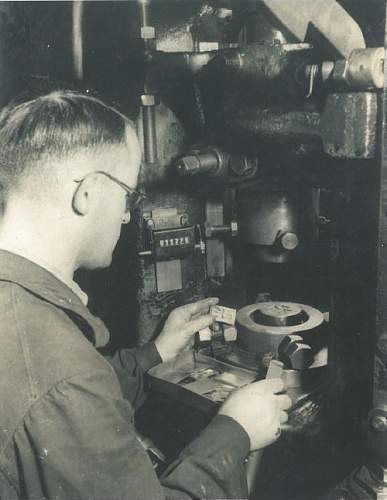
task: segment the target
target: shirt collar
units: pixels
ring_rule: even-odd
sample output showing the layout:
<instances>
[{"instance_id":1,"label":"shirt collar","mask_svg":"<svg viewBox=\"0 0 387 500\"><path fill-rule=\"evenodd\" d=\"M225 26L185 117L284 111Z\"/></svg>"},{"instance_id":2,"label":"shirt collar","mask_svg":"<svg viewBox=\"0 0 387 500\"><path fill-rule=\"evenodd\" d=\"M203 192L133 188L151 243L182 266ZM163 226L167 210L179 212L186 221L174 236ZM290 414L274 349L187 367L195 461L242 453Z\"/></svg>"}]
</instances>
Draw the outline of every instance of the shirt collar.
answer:
<instances>
[{"instance_id":1,"label":"shirt collar","mask_svg":"<svg viewBox=\"0 0 387 500\"><path fill-rule=\"evenodd\" d=\"M15 253L0 249L0 281L7 281L15 283L19 285L45 300L59 307L73 312L77 314L87 321L92 328L94 333L94 343L98 348L106 345L109 339L109 334L107 329L103 322L98 318L92 315L82 300L82 295L87 296L75 282L67 283L57 275L54 270L46 269L43 263L35 262Z\"/></svg>"}]
</instances>

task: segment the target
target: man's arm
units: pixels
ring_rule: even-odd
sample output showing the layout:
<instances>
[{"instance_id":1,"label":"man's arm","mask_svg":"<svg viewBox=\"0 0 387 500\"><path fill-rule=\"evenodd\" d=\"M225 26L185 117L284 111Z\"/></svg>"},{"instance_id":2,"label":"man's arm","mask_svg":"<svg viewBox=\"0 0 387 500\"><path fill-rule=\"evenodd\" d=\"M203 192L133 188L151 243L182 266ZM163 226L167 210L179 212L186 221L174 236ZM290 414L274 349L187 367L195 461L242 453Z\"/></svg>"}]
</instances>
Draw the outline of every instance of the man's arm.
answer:
<instances>
[{"instance_id":1,"label":"man's arm","mask_svg":"<svg viewBox=\"0 0 387 500\"><path fill-rule=\"evenodd\" d=\"M144 399L143 390L143 374L152 367L162 362L171 360L190 342L195 332L209 326L213 320L209 313L210 307L218 302L218 298L210 298L179 307L172 311L167 319L162 331L156 340L138 348L118 350L113 356L106 356L106 358L113 367L120 382L122 392L125 398L129 400L136 409L142 404Z\"/></svg>"},{"instance_id":2,"label":"man's arm","mask_svg":"<svg viewBox=\"0 0 387 500\"><path fill-rule=\"evenodd\" d=\"M188 493L187 498L195 498L240 499L247 498L247 485L244 461L249 451L250 445L249 437L240 425L238 425L232 418L218 414L200 436L186 447L175 462L170 465L161 478L162 485L168 488L168 498L175 499L182 499L180 488Z\"/></svg>"},{"instance_id":3,"label":"man's arm","mask_svg":"<svg viewBox=\"0 0 387 500\"><path fill-rule=\"evenodd\" d=\"M249 450L249 439L243 429L229 417L220 416L190 445L167 471L160 483L146 454L137 440L132 422L132 409L129 403L120 396L120 390L113 373L106 369L98 369L90 373L77 375L56 385L39 401L32 407L13 437L6 454L18 463L19 476L21 480L21 496L28 492L28 498L55 498L65 500L72 498L102 500L186 498L242 498L246 496L246 484L243 461Z\"/></svg>"},{"instance_id":4,"label":"man's arm","mask_svg":"<svg viewBox=\"0 0 387 500\"><path fill-rule=\"evenodd\" d=\"M152 367L162 362L162 360L154 343L151 342L141 347L130 349L120 349L112 356L104 356L107 361L111 364L116 374L120 384L122 393L125 398L131 402L132 406L137 410L142 404L145 398L143 390L144 388L143 377L144 373Z\"/></svg>"}]
</instances>

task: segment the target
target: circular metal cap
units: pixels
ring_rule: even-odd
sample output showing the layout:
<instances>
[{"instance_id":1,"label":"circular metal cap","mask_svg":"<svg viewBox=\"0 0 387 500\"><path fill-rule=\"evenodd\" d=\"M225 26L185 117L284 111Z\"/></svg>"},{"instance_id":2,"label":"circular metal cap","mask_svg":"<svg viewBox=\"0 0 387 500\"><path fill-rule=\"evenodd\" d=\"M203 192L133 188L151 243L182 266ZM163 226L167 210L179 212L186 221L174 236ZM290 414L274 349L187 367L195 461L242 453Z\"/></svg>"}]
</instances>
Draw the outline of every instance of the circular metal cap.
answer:
<instances>
[{"instance_id":1,"label":"circular metal cap","mask_svg":"<svg viewBox=\"0 0 387 500\"><path fill-rule=\"evenodd\" d=\"M280 238L280 242L282 247L286 250L293 250L298 247L299 242L298 238L296 234L292 232L285 232Z\"/></svg>"},{"instance_id":2,"label":"circular metal cap","mask_svg":"<svg viewBox=\"0 0 387 500\"><path fill-rule=\"evenodd\" d=\"M299 304L294 303L272 302L268 302L266 303L262 303L259 309L261 313L265 315L279 318L283 318L295 315L301 313L302 310Z\"/></svg>"},{"instance_id":3,"label":"circular metal cap","mask_svg":"<svg viewBox=\"0 0 387 500\"><path fill-rule=\"evenodd\" d=\"M254 316L254 320L261 324L275 326L288 326L302 323L306 319L305 314L303 316L301 307L297 304L276 302L270 302L262 305Z\"/></svg>"}]
</instances>

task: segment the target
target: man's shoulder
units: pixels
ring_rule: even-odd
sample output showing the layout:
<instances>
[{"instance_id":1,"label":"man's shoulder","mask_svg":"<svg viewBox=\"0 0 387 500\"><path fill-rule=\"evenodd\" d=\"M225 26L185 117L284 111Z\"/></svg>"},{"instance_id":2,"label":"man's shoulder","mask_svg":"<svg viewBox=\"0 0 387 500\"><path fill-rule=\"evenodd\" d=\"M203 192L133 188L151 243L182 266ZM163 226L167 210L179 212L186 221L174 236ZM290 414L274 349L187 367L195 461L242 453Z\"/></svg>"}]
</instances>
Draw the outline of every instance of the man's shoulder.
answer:
<instances>
[{"instance_id":1,"label":"man's shoulder","mask_svg":"<svg viewBox=\"0 0 387 500\"><path fill-rule=\"evenodd\" d=\"M63 328L67 331L79 331L77 324L72 318L71 309L67 309L65 300L63 300L63 307L46 300L33 292L23 287L16 283L8 282L0 282L0 308L2 316L4 317L4 313L8 313L7 318L14 328L26 328L30 331L34 328L39 328L40 332L40 337L43 342L44 335L52 335L54 337L58 337L57 333Z\"/></svg>"},{"instance_id":2,"label":"man's shoulder","mask_svg":"<svg viewBox=\"0 0 387 500\"><path fill-rule=\"evenodd\" d=\"M120 400L121 394L119 384L111 366L98 352L64 310L36 296L16 284L0 282L0 368L0 393L5 404L1 413L0 424L0 455L13 441L13 437L18 429L23 437L24 427L28 426L36 432L46 433L51 416L65 411L72 412L76 406L86 405L85 408L92 408L96 400L101 406L111 397Z\"/></svg>"},{"instance_id":3,"label":"man's shoulder","mask_svg":"<svg viewBox=\"0 0 387 500\"><path fill-rule=\"evenodd\" d=\"M83 333L83 328L87 329L87 324L83 324L82 318L77 318L69 312L35 295L17 284L1 282L0 287L0 315L2 319L0 326L0 346L0 358L8 354L28 371L31 378L40 385L52 384L57 380L64 379L79 371L80 365L84 370L103 369L109 369L108 363L101 357L92 344Z\"/></svg>"}]
</instances>

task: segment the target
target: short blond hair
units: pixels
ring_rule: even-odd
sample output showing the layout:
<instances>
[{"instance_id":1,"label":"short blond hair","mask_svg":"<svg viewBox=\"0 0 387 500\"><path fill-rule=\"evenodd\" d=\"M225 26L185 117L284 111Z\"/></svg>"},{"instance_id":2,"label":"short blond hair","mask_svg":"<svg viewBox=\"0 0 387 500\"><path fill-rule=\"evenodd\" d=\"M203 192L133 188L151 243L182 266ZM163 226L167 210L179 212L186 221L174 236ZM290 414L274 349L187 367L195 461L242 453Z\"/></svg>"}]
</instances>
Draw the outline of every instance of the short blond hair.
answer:
<instances>
[{"instance_id":1,"label":"short blond hair","mask_svg":"<svg viewBox=\"0 0 387 500\"><path fill-rule=\"evenodd\" d=\"M6 191L11 190L25 174L33 174L33 170L47 164L47 160L65 160L75 154L82 152L92 152L95 148L126 143L128 127L135 130L131 121L117 110L94 97L70 90L58 90L25 102L9 105L0 112L0 181L2 188Z\"/></svg>"}]
</instances>

